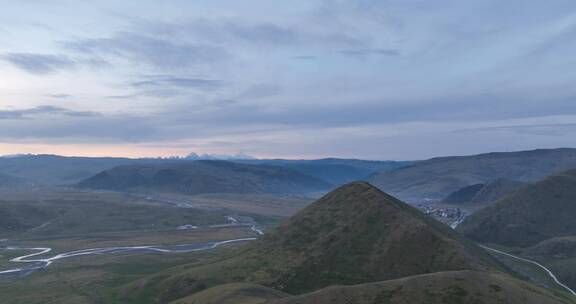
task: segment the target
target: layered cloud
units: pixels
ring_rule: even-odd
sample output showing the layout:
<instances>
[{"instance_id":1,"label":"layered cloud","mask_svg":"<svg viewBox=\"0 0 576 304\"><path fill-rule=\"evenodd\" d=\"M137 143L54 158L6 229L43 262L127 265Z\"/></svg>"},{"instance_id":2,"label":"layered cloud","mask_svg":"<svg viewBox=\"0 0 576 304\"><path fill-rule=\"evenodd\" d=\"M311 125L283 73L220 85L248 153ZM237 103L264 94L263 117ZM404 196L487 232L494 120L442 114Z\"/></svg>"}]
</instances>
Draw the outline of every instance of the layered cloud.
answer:
<instances>
[{"instance_id":1,"label":"layered cloud","mask_svg":"<svg viewBox=\"0 0 576 304\"><path fill-rule=\"evenodd\" d=\"M2 30L0 60L0 143L112 145L130 142L133 151L142 148L159 155L190 150L219 153L245 152L264 156L334 156L384 158L420 158L441 154L450 154L562 146L576 131L567 118L576 115L576 90L573 86L576 72L571 65L576 42L576 4L569 0L553 0L546 3L524 0L421 1L331 0L268 2L263 0L231 1L142 1L137 4L113 1L88 1L86 6L59 0L50 0L49 8L62 11L58 18L38 8L30 18L23 10L49 5L45 2L27 3L25 8L10 0L0 13L0 26ZM46 26L30 28L32 22Z\"/></svg>"}]
</instances>

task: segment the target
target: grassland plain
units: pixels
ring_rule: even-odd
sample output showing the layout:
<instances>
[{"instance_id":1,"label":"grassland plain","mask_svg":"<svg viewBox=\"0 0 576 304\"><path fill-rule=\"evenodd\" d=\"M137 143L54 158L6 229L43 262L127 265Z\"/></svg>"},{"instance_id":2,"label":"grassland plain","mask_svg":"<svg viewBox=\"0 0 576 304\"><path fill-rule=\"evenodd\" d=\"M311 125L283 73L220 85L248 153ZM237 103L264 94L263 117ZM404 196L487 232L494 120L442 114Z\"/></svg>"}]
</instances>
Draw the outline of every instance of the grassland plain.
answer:
<instances>
[{"instance_id":1,"label":"grassland plain","mask_svg":"<svg viewBox=\"0 0 576 304\"><path fill-rule=\"evenodd\" d=\"M139 198L119 193L53 192L37 192L33 193L19 193L3 194L0 200L0 238L25 238L71 235L82 235L105 232L174 230L178 226L188 224L198 226L206 226L226 223L225 215L242 215L250 217L262 224L275 223L281 218L280 214L289 214L291 209L304 204L307 200L269 197L265 199L261 198L254 204L264 205L269 201L271 206L277 201L281 202L275 213L280 215L271 215L267 212L261 212L261 208L239 208L231 209L224 206L211 205L212 201L203 201L204 205L198 208L180 208L173 204L168 204L156 201ZM241 203L233 203L233 198L226 198L229 204L243 205ZM250 207L250 198L241 201Z\"/></svg>"},{"instance_id":2,"label":"grassland plain","mask_svg":"<svg viewBox=\"0 0 576 304\"><path fill-rule=\"evenodd\" d=\"M231 212L255 214L270 217L289 217L314 201L313 198L306 196L295 196L260 194L209 194L191 195L169 194L159 194L153 197L159 202L179 202L201 208L230 210ZM316 196L320 196L326 193L320 193ZM148 201L155 201L153 199Z\"/></svg>"},{"instance_id":3,"label":"grassland plain","mask_svg":"<svg viewBox=\"0 0 576 304\"><path fill-rule=\"evenodd\" d=\"M22 247L48 247L53 248L54 253L76 250L105 247L124 246L157 245L170 245L209 242L217 240L224 240L249 237L254 235L252 231L247 227L225 227L221 228L212 228L192 230L173 230L155 231L133 231L113 232L97 233L78 235L69 235L49 237L39 237L15 239L10 242Z\"/></svg>"},{"instance_id":4,"label":"grassland plain","mask_svg":"<svg viewBox=\"0 0 576 304\"><path fill-rule=\"evenodd\" d=\"M225 216L233 214L255 219L262 230L277 222L280 217L249 213L212 206L208 208L181 208L176 205L153 201L113 192L69 192L39 191L26 193L4 193L0 202L0 226L3 237L9 240L2 243L24 247L48 247L53 249L47 256L76 250L117 246L170 245L212 242L239 238L254 237L254 232L248 227L210 227L227 223ZM193 263L231 249L227 247L217 249L213 252L148 254L142 253L102 255L86 257L77 257L56 262L48 268L18 280L0 282L1 303L125 303L116 301L117 287L154 273L180 265ZM0 250L0 270L21 266L8 260L32 252L16 250ZM197 225L198 229L176 230L177 226L186 224ZM286 199L283 204L286 208L294 200Z\"/></svg>"},{"instance_id":5,"label":"grassland plain","mask_svg":"<svg viewBox=\"0 0 576 304\"><path fill-rule=\"evenodd\" d=\"M119 300L117 287L149 275L184 264L197 263L201 264L231 250L236 245L229 245L212 251L189 253L143 253L102 255L76 258L59 261L44 270L20 279L8 281L0 281L0 293L2 297L2 303L18 304L71 303L85 304L104 303L125 303L125 300ZM71 250L115 246L162 245L209 242L253 236L253 232L247 227L235 227L233 228L224 228L188 231L129 232L96 234L85 237L61 237L19 240L18 243L23 246L43 246L55 248L49 255L53 255ZM5 262L1 269L18 265L8 262L9 259L29 252L0 250L0 254L4 256L0 263ZM133 303L140 303L139 299Z\"/></svg>"},{"instance_id":6,"label":"grassland plain","mask_svg":"<svg viewBox=\"0 0 576 304\"><path fill-rule=\"evenodd\" d=\"M13 282L0 282L0 292L3 304L59 304L63 303L86 304L121 304L128 303L124 300L119 300L117 294L118 286L127 284L144 276L153 274L179 265L193 263L201 263L205 260L218 255L231 248L221 248L213 251L183 254L122 254L93 257L83 257L62 262L45 270ZM147 303L137 300L131 303Z\"/></svg>"},{"instance_id":7,"label":"grassland plain","mask_svg":"<svg viewBox=\"0 0 576 304\"><path fill-rule=\"evenodd\" d=\"M0 250L0 271L3 269L7 268L13 264L10 260L19 256L22 256L31 252L24 250Z\"/></svg>"}]
</instances>

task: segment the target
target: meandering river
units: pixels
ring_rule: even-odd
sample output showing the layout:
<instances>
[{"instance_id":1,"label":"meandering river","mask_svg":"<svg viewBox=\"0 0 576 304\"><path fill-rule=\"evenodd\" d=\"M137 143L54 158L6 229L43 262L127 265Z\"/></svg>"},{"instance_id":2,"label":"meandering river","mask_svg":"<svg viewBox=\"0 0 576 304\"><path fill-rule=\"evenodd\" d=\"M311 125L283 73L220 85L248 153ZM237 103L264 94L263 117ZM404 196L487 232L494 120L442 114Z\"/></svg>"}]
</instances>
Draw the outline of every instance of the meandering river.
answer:
<instances>
[{"instance_id":1,"label":"meandering river","mask_svg":"<svg viewBox=\"0 0 576 304\"><path fill-rule=\"evenodd\" d=\"M247 238L242 238L219 241L172 245L159 245L137 246L115 247L108 247L85 249L61 253L54 255L48 255L54 250L51 248L37 247L5 246L0 246L0 250L32 251L33 253L28 254L17 257L10 260L11 262L24 264L20 267L0 271L0 280L5 279L11 279L23 277L32 273L46 268L56 261L77 257L95 255L122 253L148 253L152 252L165 253L182 253L211 250L227 244L240 243L254 241L258 237L249 237ZM244 224L240 223L234 219L230 218L233 226L249 226L256 236L264 235L263 231L259 229L253 224ZM0 242L6 242L9 240L3 239Z\"/></svg>"}]
</instances>

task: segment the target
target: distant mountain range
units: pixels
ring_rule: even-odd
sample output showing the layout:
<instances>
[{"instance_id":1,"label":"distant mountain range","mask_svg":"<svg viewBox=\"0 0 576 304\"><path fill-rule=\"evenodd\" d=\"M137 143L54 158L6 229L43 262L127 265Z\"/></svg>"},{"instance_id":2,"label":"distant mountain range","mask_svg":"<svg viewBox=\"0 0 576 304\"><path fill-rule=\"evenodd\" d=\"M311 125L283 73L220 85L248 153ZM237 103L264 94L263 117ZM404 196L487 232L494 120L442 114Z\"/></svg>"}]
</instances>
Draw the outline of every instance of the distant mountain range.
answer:
<instances>
[{"instance_id":1,"label":"distant mountain range","mask_svg":"<svg viewBox=\"0 0 576 304\"><path fill-rule=\"evenodd\" d=\"M191 160L255 160L256 158L251 156L244 153L230 154L232 155L224 154L212 154L208 153L200 154L193 152L184 157L186 158L184 159Z\"/></svg>"},{"instance_id":2,"label":"distant mountain range","mask_svg":"<svg viewBox=\"0 0 576 304\"><path fill-rule=\"evenodd\" d=\"M120 166L102 172L79 183L78 187L90 189L124 191L151 192L160 192L190 194L219 193L229 193L252 194L262 193L283 194L292 194L309 193L329 190L333 185L318 179L288 168L272 166L243 164L224 161L215 161L203 160L201 161L182 162L163 164L134 165Z\"/></svg>"},{"instance_id":3,"label":"distant mountain range","mask_svg":"<svg viewBox=\"0 0 576 304\"><path fill-rule=\"evenodd\" d=\"M464 187L476 184L485 184L500 178L523 182L534 182L560 171L576 168L576 149L563 149L537 150L530 151L499 153L490 153L471 156L445 157L435 158L428 160L416 162L410 165L393 170L380 172L371 177L369 181L383 190L408 201L418 201L428 199L441 200L451 193Z\"/></svg>"},{"instance_id":4,"label":"distant mountain range","mask_svg":"<svg viewBox=\"0 0 576 304\"><path fill-rule=\"evenodd\" d=\"M103 171L111 169L117 166L132 165L149 165L178 163L185 164L197 159L206 158L217 158L213 155L192 155L189 159L177 158L146 158L138 159L107 157L67 157L55 155L18 155L7 157L0 157L0 173L16 177L34 184L51 186L56 185L71 185L93 176ZM338 185L355 180L365 179L370 175L380 171L394 169L408 164L411 162L379 161L371 161L348 159L293 160L258 160L247 157L241 158L237 157L227 161L256 165L270 165L290 168L301 173Z\"/></svg>"},{"instance_id":5,"label":"distant mountain range","mask_svg":"<svg viewBox=\"0 0 576 304\"><path fill-rule=\"evenodd\" d=\"M305 174L313 176L333 184L339 185L358 180L365 180L370 176L378 172L393 170L413 163L408 161L374 161L366 160L346 159L326 158L328 159L308 160L283 160L279 159L265 160L235 160L238 162L253 164L261 164L287 167Z\"/></svg>"},{"instance_id":6,"label":"distant mountain range","mask_svg":"<svg viewBox=\"0 0 576 304\"><path fill-rule=\"evenodd\" d=\"M448 227L425 216L418 210L384 193L367 183L357 182L338 188L306 208L258 240L237 250L226 257L200 265L196 264L180 267L176 273L166 273L136 281L123 289L127 299L136 299L145 294L154 294L156 303L188 304L193 303L247 303L321 304L426 303L521 303L542 304L573 303L569 296L537 287L506 274L506 269L483 250L464 239Z\"/></svg>"},{"instance_id":7,"label":"distant mountain range","mask_svg":"<svg viewBox=\"0 0 576 304\"><path fill-rule=\"evenodd\" d=\"M0 157L0 172L17 177L41 185L71 185L100 172L117 166L138 163L155 163L166 162L166 160L148 159L136 159L105 157L67 157L55 155L20 155L9 157Z\"/></svg>"},{"instance_id":8,"label":"distant mountain range","mask_svg":"<svg viewBox=\"0 0 576 304\"><path fill-rule=\"evenodd\" d=\"M552 149L503 153L491 153L472 156L444 157L421 161L375 161L333 158L314 160L252 159L248 157L241 159L232 159L228 161L237 163L255 165L269 165L287 168L334 185L339 185L357 180L366 180L386 191L407 201L418 201L426 199L440 200L461 188L476 184L487 184L501 178L521 182L534 182L558 171L576 168L576 149ZM102 172L118 166L135 165L186 164L193 160L176 159L146 158L142 159L114 158L67 157L52 155L22 155L13 157L0 157L0 173L18 178L37 185L72 185Z\"/></svg>"}]
</instances>

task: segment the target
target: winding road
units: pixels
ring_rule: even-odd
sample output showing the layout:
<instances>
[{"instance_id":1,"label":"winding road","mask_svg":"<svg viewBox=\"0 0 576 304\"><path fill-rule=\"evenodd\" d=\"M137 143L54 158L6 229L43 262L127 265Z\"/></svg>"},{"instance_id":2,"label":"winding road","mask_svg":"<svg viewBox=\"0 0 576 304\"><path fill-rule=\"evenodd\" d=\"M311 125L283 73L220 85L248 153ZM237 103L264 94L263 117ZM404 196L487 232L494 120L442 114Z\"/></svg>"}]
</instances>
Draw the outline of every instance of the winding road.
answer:
<instances>
[{"instance_id":1,"label":"winding road","mask_svg":"<svg viewBox=\"0 0 576 304\"><path fill-rule=\"evenodd\" d=\"M543 270L552 278L555 283L563 288L567 291L576 296L576 292L563 283L559 281L557 277L555 276L553 272L538 262L527 259L510 254L496 249L481 245L478 245L481 247L486 250L494 252L508 257L526 262L537 266Z\"/></svg>"},{"instance_id":2,"label":"winding road","mask_svg":"<svg viewBox=\"0 0 576 304\"><path fill-rule=\"evenodd\" d=\"M482 248L486 250L500 254L518 260L535 265L545 271L549 277L551 277L556 284L564 289L576 297L576 292L560 281L554 274L554 273L543 265L535 261L520 257L492 248L479 244L478 245ZM452 223L451 228L456 229L466 218L468 214L464 213L462 217L457 220L456 222Z\"/></svg>"}]
</instances>

